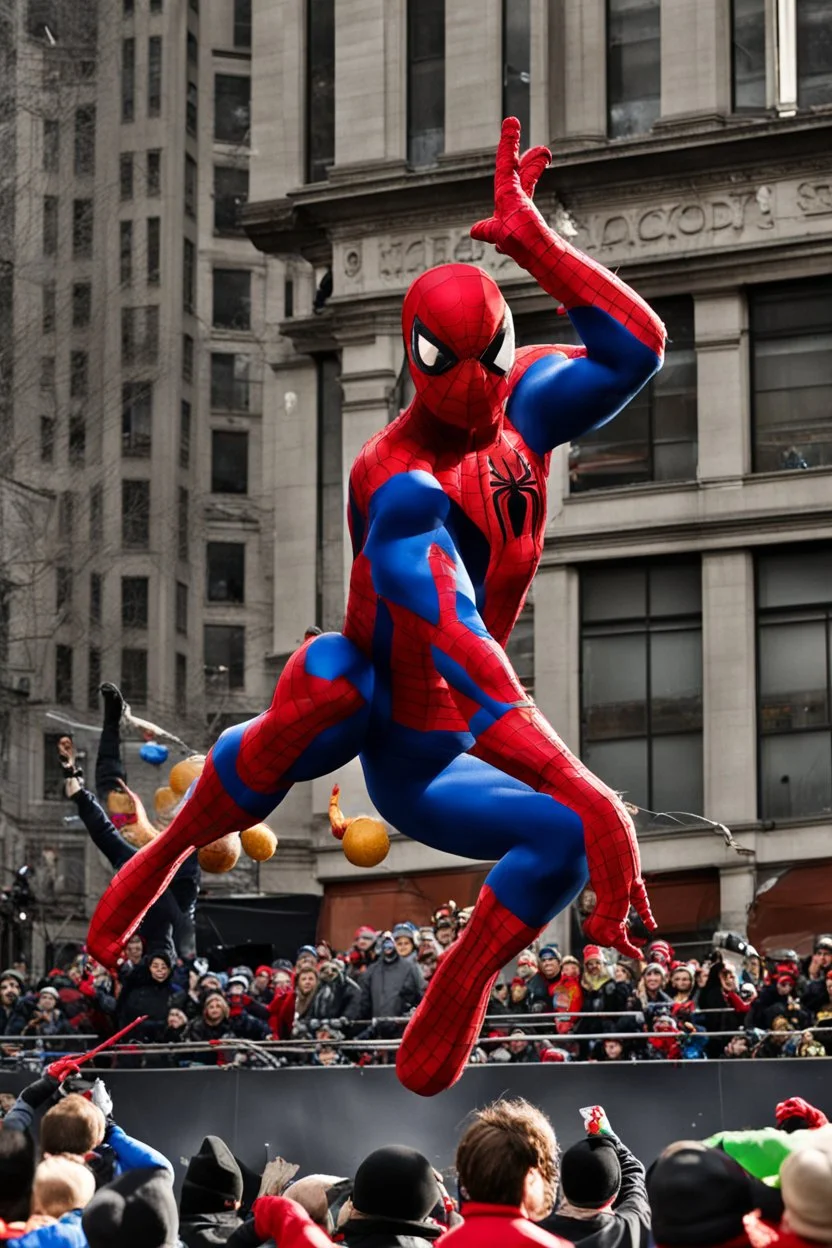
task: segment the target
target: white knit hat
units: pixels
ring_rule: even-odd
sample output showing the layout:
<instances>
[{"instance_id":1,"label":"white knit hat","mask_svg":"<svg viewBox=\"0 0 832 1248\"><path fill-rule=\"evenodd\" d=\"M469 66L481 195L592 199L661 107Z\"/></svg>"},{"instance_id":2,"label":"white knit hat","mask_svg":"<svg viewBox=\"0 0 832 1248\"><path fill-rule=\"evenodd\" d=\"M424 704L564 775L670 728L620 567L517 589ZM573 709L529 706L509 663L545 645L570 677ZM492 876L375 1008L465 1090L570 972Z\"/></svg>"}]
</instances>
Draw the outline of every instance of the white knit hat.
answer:
<instances>
[{"instance_id":1,"label":"white knit hat","mask_svg":"<svg viewBox=\"0 0 832 1248\"><path fill-rule=\"evenodd\" d=\"M786 1158L780 1169L781 1189L789 1227L795 1233L820 1244L832 1244L832 1131L822 1128L807 1134L810 1138Z\"/></svg>"}]
</instances>

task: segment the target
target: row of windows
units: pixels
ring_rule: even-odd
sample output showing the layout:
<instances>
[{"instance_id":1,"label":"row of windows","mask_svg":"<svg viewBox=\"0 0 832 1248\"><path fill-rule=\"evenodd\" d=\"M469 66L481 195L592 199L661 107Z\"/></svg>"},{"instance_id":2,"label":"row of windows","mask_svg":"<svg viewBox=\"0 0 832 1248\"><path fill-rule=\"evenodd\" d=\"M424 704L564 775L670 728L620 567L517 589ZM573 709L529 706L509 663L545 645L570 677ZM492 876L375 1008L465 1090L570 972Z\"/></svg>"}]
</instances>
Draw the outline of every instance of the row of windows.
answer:
<instances>
[{"instance_id":1,"label":"row of windows","mask_svg":"<svg viewBox=\"0 0 832 1248\"><path fill-rule=\"evenodd\" d=\"M90 282L74 282L71 288L71 322L73 328L84 328L90 325L92 313L92 288ZM47 282L42 285L42 332L49 335L55 331L57 319L57 293L55 283Z\"/></svg>"},{"instance_id":2,"label":"row of windows","mask_svg":"<svg viewBox=\"0 0 832 1248\"><path fill-rule=\"evenodd\" d=\"M81 177L94 175L95 169L96 106L91 104L78 107L74 114L74 139L73 160L74 174ZM45 172L56 173L60 171L60 123L58 119L45 118L43 122L43 168Z\"/></svg>"},{"instance_id":3,"label":"row of windows","mask_svg":"<svg viewBox=\"0 0 832 1248\"><path fill-rule=\"evenodd\" d=\"M832 276L818 279L749 288L747 294L749 308L753 471L761 472L832 466L832 427L828 418L832 397ZM695 480L697 469L697 363L695 345L693 299L688 297L655 300L653 306L669 328L665 367L609 425L574 442L570 454L570 492L656 481ZM570 326L561 323L555 333L561 340L569 335Z\"/></svg>"},{"instance_id":4,"label":"row of windows","mask_svg":"<svg viewBox=\"0 0 832 1248\"><path fill-rule=\"evenodd\" d=\"M233 46L240 49L251 48L252 5L251 0L233 0ZM135 12L135 0L123 0L123 17L132 17ZM151 14L162 12L163 0L149 0L149 10ZM191 0L190 8L198 13L198 0Z\"/></svg>"},{"instance_id":5,"label":"row of windows","mask_svg":"<svg viewBox=\"0 0 832 1248\"><path fill-rule=\"evenodd\" d=\"M205 625L203 631L204 680L205 692L209 697L243 689L245 684L245 627L233 625ZM134 707L146 706L148 693L148 650L141 647L126 647L121 649L121 671L119 685L127 701ZM54 697L57 704L70 705L74 700L74 650L72 646L58 643L55 649ZM91 645L88 650L87 704L94 709L99 705L99 686L101 682L101 649ZM187 671L186 656L176 653L175 695L177 711L184 714L187 698ZM44 798L53 798L56 794L45 789ZM51 737L49 733L45 738L48 749Z\"/></svg>"},{"instance_id":6,"label":"row of windows","mask_svg":"<svg viewBox=\"0 0 832 1248\"><path fill-rule=\"evenodd\" d=\"M93 227L94 215L92 198L75 198L73 202L72 225L72 254L75 259L89 258L92 254L93 244ZM58 250L59 224L59 200L57 196L48 195L43 197L42 216L42 248L44 256L54 256Z\"/></svg>"},{"instance_id":7,"label":"row of windows","mask_svg":"<svg viewBox=\"0 0 832 1248\"><path fill-rule=\"evenodd\" d=\"M658 813L703 811L703 715L701 566L698 560L589 568L581 577L581 753L589 767L639 807ZM760 818L778 820L832 812L832 547L821 546L761 554L756 561L757 701Z\"/></svg>"},{"instance_id":8,"label":"row of windows","mask_svg":"<svg viewBox=\"0 0 832 1248\"><path fill-rule=\"evenodd\" d=\"M217 142L247 146L249 142L251 118L251 81L250 76L220 73L214 76L214 137ZM136 40L131 37L122 40L121 69L121 119L124 124L134 122L136 113ZM162 102L162 40L160 36L151 36L148 40L147 71L147 116L152 118L161 116ZM186 96L186 127L189 134L196 135L198 99L198 91L195 83L189 81ZM197 39L190 31L187 36L187 60L194 65L198 60Z\"/></svg>"},{"instance_id":9,"label":"row of windows","mask_svg":"<svg viewBox=\"0 0 832 1248\"><path fill-rule=\"evenodd\" d=\"M206 602L243 605L245 601L245 543L215 541L206 543ZM143 630L148 628L149 616L149 578L140 576L121 577L121 623L123 627ZM56 569L56 610L60 613L72 607L73 599L74 574L71 568L59 565ZM89 618L91 625L101 625L102 593L102 576L98 573L92 573L90 579ZM176 632L187 635L187 587L177 582Z\"/></svg>"},{"instance_id":10,"label":"row of windows","mask_svg":"<svg viewBox=\"0 0 832 1248\"><path fill-rule=\"evenodd\" d=\"M661 114L661 0L607 0L607 132L611 139L648 133ZM432 165L445 148L445 0L407 0L407 159L414 167ZM324 180L335 157L335 0L308 0L306 87L307 93L307 181ZM733 109L763 111L771 102L768 80L776 38L767 0L732 0ZM794 35L797 61L796 107L803 108L832 103L832 31L828 0L797 0ZM530 0L503 0L502 57L503 116L516 115L528 127L531 68Z\"/></svg>"}]
</instances>

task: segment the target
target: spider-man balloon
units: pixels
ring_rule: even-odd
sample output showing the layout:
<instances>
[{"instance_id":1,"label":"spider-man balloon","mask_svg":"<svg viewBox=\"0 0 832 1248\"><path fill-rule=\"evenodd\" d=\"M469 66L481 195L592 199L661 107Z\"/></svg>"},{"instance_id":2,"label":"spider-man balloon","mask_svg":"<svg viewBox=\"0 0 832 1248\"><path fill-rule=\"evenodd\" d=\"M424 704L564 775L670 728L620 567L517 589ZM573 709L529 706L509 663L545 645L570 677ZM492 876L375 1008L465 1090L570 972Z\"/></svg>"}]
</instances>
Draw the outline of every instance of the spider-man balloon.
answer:
<instances>
[{"instance_id":1,"label":"spider-man balloon","mask_svg":"<svg viewBox=\"0 0 832 1248\"><path fill-rule=\"evenodd\" d=\"M551 449L611 420L661 365L665 330L651 310L627 285L553 233L532 203L533 188L551 156L543 147L519 156L520 123L505 120L497 155L494 215L470 232L510 256L565 307L585 346L515 348L511 315L494 280L475 266L447 265L430 270L415 281L404 299L403 330L416 396L406 412L367 443L351 469L348 512L355 554L344 631L312 638L287 661L269 711L219 737L192 796L165 832L121 870L99 904L89 932L90 952L111 966L146 908L191 849L266 817L296 781L324 775L360 755L369 794L385 819L406 835L440 849L496 862L461 937L443 956L397 1054L399 1076L408 1088L429 1096L459 1078L478 1034L494 976L591 880L598 903L585 928L593 942L637 955L626 925L631 904L652 929L632 821L620 798L571 754L522 688L503 650L540 559L546 516L546 479Z\"/></svg>"}]
</instances>

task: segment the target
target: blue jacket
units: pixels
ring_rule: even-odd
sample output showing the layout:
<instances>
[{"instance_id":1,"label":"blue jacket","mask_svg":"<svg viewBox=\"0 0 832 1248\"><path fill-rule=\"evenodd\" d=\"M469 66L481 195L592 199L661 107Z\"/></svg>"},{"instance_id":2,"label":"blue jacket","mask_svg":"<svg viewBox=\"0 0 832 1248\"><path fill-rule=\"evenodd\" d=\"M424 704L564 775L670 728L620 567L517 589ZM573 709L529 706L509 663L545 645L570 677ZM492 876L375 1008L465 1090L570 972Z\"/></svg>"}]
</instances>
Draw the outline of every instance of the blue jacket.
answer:
<instances>
[{"instance_id":1,"label":"blue jacket","mask_svg":"<svg viewBox=\"0 0 832 1248\"><path fill-rule=\"evenodd\" d=\"M88 1248L88 1243L81 1224L82 1214L81 1210L74 1210L64 1215L55 1223L30 1232L14 1242L17 1248Z\"/></svg>"}]
</instances>

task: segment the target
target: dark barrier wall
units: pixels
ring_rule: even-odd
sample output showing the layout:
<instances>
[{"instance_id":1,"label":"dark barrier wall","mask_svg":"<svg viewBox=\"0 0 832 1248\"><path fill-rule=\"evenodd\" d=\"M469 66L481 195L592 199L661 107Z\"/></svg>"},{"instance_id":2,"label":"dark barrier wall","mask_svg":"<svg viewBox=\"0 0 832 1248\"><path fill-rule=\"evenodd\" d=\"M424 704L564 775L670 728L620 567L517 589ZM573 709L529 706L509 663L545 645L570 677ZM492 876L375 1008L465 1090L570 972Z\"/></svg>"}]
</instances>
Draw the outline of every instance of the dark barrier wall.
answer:
<instances>
[{"instance_id":1,"label":"dark barrier wall","mask_svg":"<svg viewBox=\"0 0 832 1248\"><path fill-rule=\"evenodd\" d=\"M718 1130L773 1125L776 1102L800 1094L832 1117L832 1059L784 1059L724 1062L541 1065L472 1067L451 1091L426 1101L403 1090L392 1068L252 1070L233 1069L101 1072L114 1097L116 1119L126 1131L156 1146L171 1159L180 1182L188 1159L208 1132L223 1136L242 1160L259 1172L269 1156L280 1155L301 1165L301 1170L351 1175L363 1155L384 1144L399 1143L419 1148L442 1170L452 1165L456 1140L468 1112L500 1096L524 1096L548 1112L564 1147L583 1133L579 1107L602 1103L625 1142L648 1164L665 1145L680 1138L702 1139ZM27 1081L25 1075L0 1075L0 1091L19 1091Z\"/></svg>"}]
</instances>

